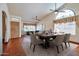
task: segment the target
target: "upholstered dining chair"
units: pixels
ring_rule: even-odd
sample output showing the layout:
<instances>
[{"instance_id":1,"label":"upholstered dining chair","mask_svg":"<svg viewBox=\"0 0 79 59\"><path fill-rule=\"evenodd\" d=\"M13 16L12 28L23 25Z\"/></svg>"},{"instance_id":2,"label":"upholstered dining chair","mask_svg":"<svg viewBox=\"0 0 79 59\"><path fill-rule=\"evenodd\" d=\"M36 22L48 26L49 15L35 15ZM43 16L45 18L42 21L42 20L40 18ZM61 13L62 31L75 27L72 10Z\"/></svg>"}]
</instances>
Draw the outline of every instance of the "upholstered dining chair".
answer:
<instances>
[{"instance_id":1,"label":"upholstered dining chair","mask_svg":"<svg viewBox=\"0 0 79 59\"><path fill-rule=\"evenodd\" d=\"M65 45L67 49L67 42L70 48L69 38L70 40L70 34L65 34L64 41L62 41L66 44Z\"/></svg>"},{"instance_id":2,"label":"upholstered dining chair","mask_svg":"<svg viewBox=\"0 0 79 59\"><path fill-rule=\"evenodd\" d=\"M54 40L50 42L54 47L55 45L57 49L57 53L59 53L59 46L61 46L63 51L64 49L63 48L63 43L64 35L57 35L55 39Z\"/></svg>"},{"instance_id":3,"label":"upholstered dining chair","mask_svg":"<svg viewBox=\"0 0 79 59\"><path fill-rule=\"evenodd\" d=\"M35 51L35 47L43 42L41 41L43 40L38 39L35 34L30 34L31 38L30 49L32 45L33 47L33 53Z\"/></svg>"}]
</instances>

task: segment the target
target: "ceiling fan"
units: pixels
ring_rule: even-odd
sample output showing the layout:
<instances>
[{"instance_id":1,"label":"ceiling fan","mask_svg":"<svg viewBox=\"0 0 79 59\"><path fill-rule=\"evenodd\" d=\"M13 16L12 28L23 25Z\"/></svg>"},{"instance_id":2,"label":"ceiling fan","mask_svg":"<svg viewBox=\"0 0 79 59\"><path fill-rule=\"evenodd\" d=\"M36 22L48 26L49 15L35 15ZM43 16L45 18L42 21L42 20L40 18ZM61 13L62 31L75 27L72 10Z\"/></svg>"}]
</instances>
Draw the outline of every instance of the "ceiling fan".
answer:
<instances>
[{"instance_id":1,"label":"ceiling fan","mask_svg":"<svg viewBox=\"0 0 79 59\"><path fill-rule=\"evenodd\" d=\"M38 19L37 15L35 18L31 18L36 20L39 21L41 20L39 19Z\"/></svg>"},{"instance_id":2,"label":"ceiling fan","mask_svg":"<svg viewBox=\"0 0 79 59\"><path fill-rule=\"evenodd\" d=\"M55 13L64 12L66 12L61 10L62 8L63 10L64 5L60 6L62 7L57 8L57 3L55 3L55 10L51 9L49 10Z\"/></svg>"}]
</instances>

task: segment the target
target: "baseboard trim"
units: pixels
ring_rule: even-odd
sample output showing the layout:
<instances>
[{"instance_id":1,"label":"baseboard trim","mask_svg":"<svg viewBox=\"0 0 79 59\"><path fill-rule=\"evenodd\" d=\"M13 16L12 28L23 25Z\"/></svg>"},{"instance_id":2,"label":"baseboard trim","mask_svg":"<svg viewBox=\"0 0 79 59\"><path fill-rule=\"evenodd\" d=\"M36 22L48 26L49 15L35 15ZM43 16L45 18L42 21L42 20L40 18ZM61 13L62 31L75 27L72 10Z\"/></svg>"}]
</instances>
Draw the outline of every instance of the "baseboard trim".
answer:
<instances>
[{"instance_id":1,"label":"baseboard trim","mask_svg":"<svg viewBox=\"0 0 79 59\"><path fill-rule=\"evenodd\" d=\"M8 56L10 54L6 53L2 53L0 56Z\"/></svg>"},{"instance_id":2,"label":"baseboard trim","mask_svg":"<svg viewBox=\"0 0 79 59\"><path fill-rule=\"evenodd\" d=\"M11 39L15 39L20 38L22 37L18 37L14 38L9 38Z\"/></svg>"},{"instance_id":3,"label":"baseboard trim","mask_svg":"<svg viewBox=\"0 0 79 59\"><path fill-rule=\"evenodd\" d=\"M71 41L69 42L72 43L79 45L79 42Z\"/></svg>"},{"instance_id":4,"label":"baseboard trim","mask_svg":"<svg viewBox=\"0 0 79 59\"><path fill-rule=\"evenodd\" d=\"M4 44L8 44L8 42L4 42Z\"/></svg>"}]
</instances>

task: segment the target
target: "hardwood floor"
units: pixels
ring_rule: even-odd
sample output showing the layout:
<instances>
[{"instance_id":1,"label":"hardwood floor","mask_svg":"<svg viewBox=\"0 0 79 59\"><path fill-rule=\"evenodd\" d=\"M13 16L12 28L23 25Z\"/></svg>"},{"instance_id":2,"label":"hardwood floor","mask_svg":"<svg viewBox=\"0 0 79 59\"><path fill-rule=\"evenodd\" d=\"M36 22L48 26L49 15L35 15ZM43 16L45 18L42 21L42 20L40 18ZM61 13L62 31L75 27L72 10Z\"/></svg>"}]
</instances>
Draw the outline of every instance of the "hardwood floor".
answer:
<instances>
[{"instance_id":1,"label":"hardwood floor","mask_svg":"<svg viewBox=\"0 0 79 59\"><path fill-rule=\"evenodd\" d=\"M17 39L11 39L8 44L4 44L3 46L5 47L3 48L4 50L3 50L3 56L25 56L28 55L28 49L26 47L28 46L28 43L26 41L28 41L29 42L29 38L26 36L22 38L17 38ZM76 47L74 46L73 47L72 46L68 50L69 51L69 54L67 56L79 56L79 46L77 46ZM42 50L46 51L44 49L41 49L41 51L37 51L35 53L41 52L42 51L43 52ZM64 50L66 53L67 49L66 50ZM33 51L31 49L29 51ZM36 48L36 50L39 50ZM50 52L49 49L48 50ZM50 49L52 51L52 49ZM52 55L51 53L50 55ZM25 47L23 48L23 47ZM64 54L65 55L65 53ZM73 44L72 44L73 45ZM73 49L72 49L73 48Z\"/></svg>"},{"instance_id":2,"label":"hardwood floor","mask_svg":"<svg viewBox=\"0 0 79 59\"><path fill-rule=\"evenodd\" d=\"M11 39L7 45L5 43L4 46L3 50L4 48L3 52L3 55L10 56L25 56L26 55L21 45L21 43L22 39L20 38L16 38L18 39Z\"/></svg>"}]
</instances>

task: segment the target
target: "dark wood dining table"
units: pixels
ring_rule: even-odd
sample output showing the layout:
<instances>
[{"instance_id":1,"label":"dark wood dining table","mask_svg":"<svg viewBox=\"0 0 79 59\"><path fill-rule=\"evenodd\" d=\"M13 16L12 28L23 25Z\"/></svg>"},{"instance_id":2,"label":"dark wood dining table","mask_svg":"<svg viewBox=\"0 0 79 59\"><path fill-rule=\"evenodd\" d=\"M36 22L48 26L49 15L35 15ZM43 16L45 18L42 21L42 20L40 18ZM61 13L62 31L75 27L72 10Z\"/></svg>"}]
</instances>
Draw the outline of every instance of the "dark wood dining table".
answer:
<instances>
[{"instance_id":1,"label":"dark wood dining table","mask_svg":"<svg viewBox=\"0 0 79 59\"><path fill-rule=\"evenodd\" d=\"M41 45L45 48L47 48L51 45L49 45L50 38L51 38L55 39L56 37L56 35L48 35L44 34L46 35L39 35L39 37L42 41L43 40L44 43Z\"/></svg>"}]
</instances>

